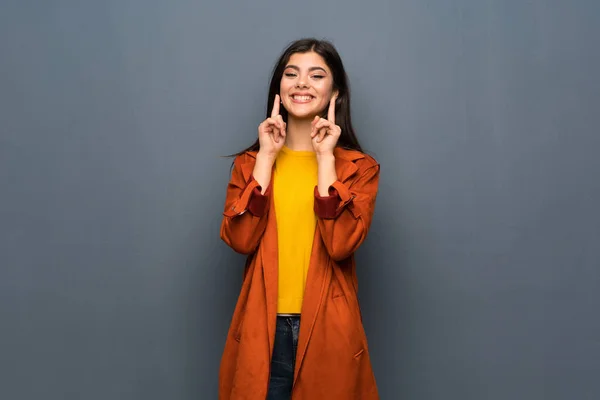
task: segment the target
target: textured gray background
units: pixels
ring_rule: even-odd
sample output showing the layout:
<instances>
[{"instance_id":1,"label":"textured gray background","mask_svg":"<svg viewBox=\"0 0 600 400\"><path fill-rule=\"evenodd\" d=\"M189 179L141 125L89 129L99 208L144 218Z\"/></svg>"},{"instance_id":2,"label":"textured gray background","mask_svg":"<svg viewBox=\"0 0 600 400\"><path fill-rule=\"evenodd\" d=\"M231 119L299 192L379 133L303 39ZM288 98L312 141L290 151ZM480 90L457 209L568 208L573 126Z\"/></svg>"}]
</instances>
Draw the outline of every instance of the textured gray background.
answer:
<instances>
[{"instance_id":1,"label":"textured gray background","mask_svg":"<svg viewBox=\"0 0 600 400\"><path fill-rule=\"evenodd\" d=\"M294 38L311 35L332 39L344 58L353 87L354 120L363 145L382 163L380 194L370 237L358 254L362 309L382 399L443 400L583 400L600 398L600 176L599 1L421 0L391 1L215 2L175 0L47 1L3 0L0 7L0 394L1 400L216 399L219 358L241 279L243 259L221 243L218 233L230 161L219 157L251 144L263 117L270 69L282 48Z\"/></svg>"}]
</instances>

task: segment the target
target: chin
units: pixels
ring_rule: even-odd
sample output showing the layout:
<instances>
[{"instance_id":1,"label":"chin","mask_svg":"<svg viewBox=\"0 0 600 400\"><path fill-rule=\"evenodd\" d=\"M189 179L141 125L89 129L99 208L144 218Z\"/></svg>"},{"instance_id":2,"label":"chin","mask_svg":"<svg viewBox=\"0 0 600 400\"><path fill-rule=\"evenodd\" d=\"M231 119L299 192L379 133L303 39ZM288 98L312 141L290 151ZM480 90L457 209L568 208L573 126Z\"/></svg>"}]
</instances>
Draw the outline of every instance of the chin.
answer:
<instances>
[{"instance_id":1,"label":"chin","mask_svg":"<svg viewBox=\"0 0 600 400\"><path fill-rule=\"evenodd\" d=\"M311 120L318 114L310 113L303 113L299 114L291 113L288 112L288 117L299 120Z\"/></svg>"},{"instance_id":2,"label":"chin","mask_svg":"<svg viewBox=\"0 0 600 400\"><path fill-rule=\"evenodd\" d=\"M295 119L304 120L308 119L312 120L315 116L320 115L324 112L323 111L313 110L302 111L298 110L289 110L288 108L288 116L293 118Z\"/></svg>"}]
</instances>

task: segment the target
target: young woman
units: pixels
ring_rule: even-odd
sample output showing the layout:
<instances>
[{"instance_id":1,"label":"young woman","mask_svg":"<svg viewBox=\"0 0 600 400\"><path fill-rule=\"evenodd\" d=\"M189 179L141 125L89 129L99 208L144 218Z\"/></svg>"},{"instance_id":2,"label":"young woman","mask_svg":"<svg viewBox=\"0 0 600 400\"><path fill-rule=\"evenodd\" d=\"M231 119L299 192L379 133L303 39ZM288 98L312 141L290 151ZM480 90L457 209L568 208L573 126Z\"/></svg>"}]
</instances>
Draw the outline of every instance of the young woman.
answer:
<instances>
[{"instance_id":1,"label":"young woman","mask_svg":"<svg viewBox=\"0 0 600 400\"><path fill-rule=\"evenodd\" d=\"M350 94L346 74L339 54L330 42L303 38L291 44L280 57L273 72L267 103L267 118L258 126L258 138L252 146L236 155L227 192L220 236L236 252L248 255L241 290L227 338L220 368L219 400L245 399L344 400L370 400L379 398L358 303L354 253L367 236L375 206L380 168L375 159L363 153L355 135L350 116Z\"/></svg>"}]
</instances>

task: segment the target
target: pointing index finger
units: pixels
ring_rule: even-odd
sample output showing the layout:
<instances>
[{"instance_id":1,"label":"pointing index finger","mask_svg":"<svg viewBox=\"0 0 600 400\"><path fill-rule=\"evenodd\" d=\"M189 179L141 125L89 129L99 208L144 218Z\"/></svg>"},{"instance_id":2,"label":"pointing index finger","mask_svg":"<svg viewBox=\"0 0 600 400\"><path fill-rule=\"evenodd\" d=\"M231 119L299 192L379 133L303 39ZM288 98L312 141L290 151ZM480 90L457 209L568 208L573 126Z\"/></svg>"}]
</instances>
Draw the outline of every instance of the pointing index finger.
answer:
<instances>
[{"instance_id":1,"label":"pointing index finger","mask_svg":"<svg viewBox=\"0 0 600 400\"><path fill-rule=\"evenodd\" d=\"M280 109L279 110L280 99L279 95L275 95L275 97L271 115L272 118L277 117L275 116L279 115Z\"/></svg>"},{"instance_id":2,"label":"pointing index finger","mask_svg":"<svg viewBox=\"0 0 600 400\"><path fill-rule=\"evenodd\" d=\"M328 119L331 123L335 124L335 104L337 97L335 94L331 99L328 112Z\"/></svg>"}]
</instances>

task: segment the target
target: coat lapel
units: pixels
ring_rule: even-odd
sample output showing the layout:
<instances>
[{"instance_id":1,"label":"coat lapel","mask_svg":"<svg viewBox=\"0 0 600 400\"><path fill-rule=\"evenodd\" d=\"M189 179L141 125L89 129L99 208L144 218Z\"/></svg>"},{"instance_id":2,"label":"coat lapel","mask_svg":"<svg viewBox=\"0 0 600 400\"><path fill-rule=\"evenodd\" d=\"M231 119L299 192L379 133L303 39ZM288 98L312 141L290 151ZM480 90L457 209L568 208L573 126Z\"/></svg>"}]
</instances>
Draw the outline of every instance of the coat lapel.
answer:
<instances>
[{"instance_id":1,"label":"coat lapel","mask_svg":"<svg viewBox=\"0 0 600 400\"><path fill-rule=\"evenodd\" d=\"M246 183L247 182L248 182L253 171L255 163L256 163L256 152L246 152L247 157L241 166L243 177Z\"/></svg>"},{"instance_id":2,"label":"coat lapel","mask_svg":"<svg viewBox=\"0 0 600 400\"><path fill-rule=\"evenodd\" d=\"M326 256L326 252L323 247L320 231L316 229L309 269L306 283L304 301L302 308L300 331L294 375L294 384L296 382L313 330L321 306L325 300L324 298L327 294L327 288L331 280L332 270ZM354 176L358 169L354 161L364 157L363 153L336 148L334 154L336 158L335 164L336 172L339 181L344 183Z\"/></svg>"},{"instance_id":3,"label":"coat lapel","mask_svg":"<svg viewBox=\"0 0 600 400\"><path fill-rule=\"evenodd\" d=\"M318 314L320 308L324 301L324 298L327 294L327 288L331 279L331 270L323 253L321 236L318 229L316 229L313 247L304 295L304 300L302 305L300 331L298 342L294 375L294 385L296 384L298 375L302 365Z\"/></svg>"},{"instance_id":4,"label":"coat lapel","mask_svg":"<svg viewBox=\"0 0 600 400\"><path fill-rule=\"evenodd\" d=\"M259 247L262 257L263 282L266 300L267 328L269 343L270 355L273 351L276 325L277 312L278 290L278 238L275 208L273 196L271 196L270 203L270 210L267 217L267 224L265 232L263 236L263 242Z\"/></svg>"},{"instance_id":5,"label":"coat lapel","mask_svg":"<svg viewBox=\"0 0 600 400\"><path fill-rule=\"evenodd\" d=\"M358 168L354 162L359 159L364 158L363 154L357 151L351 151L336 147L334 151L336 172L339 181L343 183L349 179L357 172Z\"/></svg>"}]
</instances>

